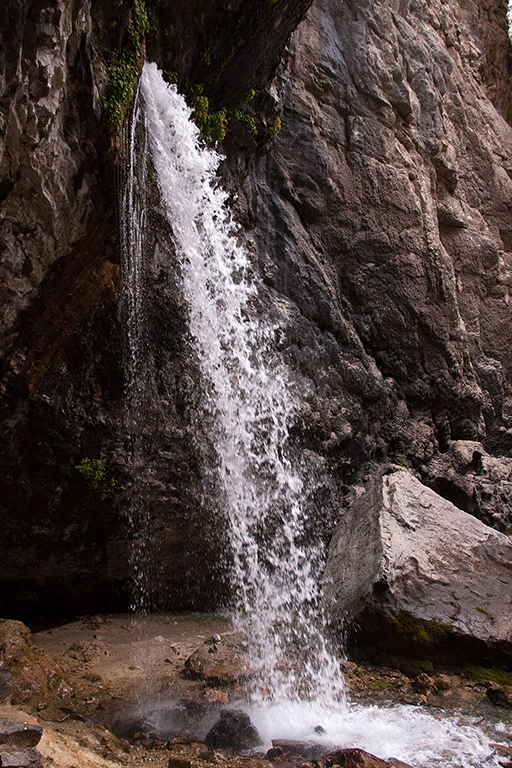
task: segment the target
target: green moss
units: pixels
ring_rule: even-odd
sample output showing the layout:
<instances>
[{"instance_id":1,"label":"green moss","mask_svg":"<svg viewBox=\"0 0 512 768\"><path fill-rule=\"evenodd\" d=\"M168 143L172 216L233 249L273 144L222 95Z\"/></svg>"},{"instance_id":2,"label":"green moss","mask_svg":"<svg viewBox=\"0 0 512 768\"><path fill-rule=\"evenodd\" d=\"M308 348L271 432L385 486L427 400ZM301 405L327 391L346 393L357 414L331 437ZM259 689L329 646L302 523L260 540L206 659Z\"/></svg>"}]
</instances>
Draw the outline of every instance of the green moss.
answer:
<instances>
[{"instance_id":1,"label":"green moss","mask_svg":"<svg viewBox=\"0 0 512 768\"><path fill-rule=\"evenodd\" d=\"M178 80L178 74L176 71L166 70L163 73L163 77L166 82L170 84L177 84Z\"/></svg>"},{"instance_id":2,"label":"green moss","mask_svg":"<svg viewBox=\"0 0 512 768\"><path fill-rule=\"evenodd\" d=\"M512 672L507 672L502 670L491 668L486 668L476 665L467 664L463 669L463 674L468 678L472 680L485 680L495 682L501 685L512 685Z\"/></svg>"},{"instance_id":3,"label":"green moss","mask_svg":"<svg viewBox=\"0 0 512 768\"><path fill-rule=\"evenodd\" d=\"M478 606L476 606L476 610L490 620L493 625L495 623L495 619L493 615L491 613L484 609Z\"/></svg>"},{"instance_id":4,"label":"green moss","mask_svg":"<svg viewBox=\"0 0 512 768\"><path fill-rule=\"evenodd\" d=\"M282 126L280 117L276 116L272 124L268 129L268 132L267 130L269 136L273 136L277 134L281 129Z\"/></svg>"},{"instance_id":5,"label":"green moss","mask_svg":"<svg viewBox=\"0 0 512 768\"><path fill-rule=\"evenodd\" d=\"M449 685L444 678L440 677L434 677L433 679L439 691L447 690L451 687Z\"/></svg>"},{"instance_id":6,"label":"green moss","mask_svg":"<svg viewBox=\"0 0 512 768\"><path fill-rule=\"evenodd\" d=\"M252 87L245 92L243 93L241 97L241 101L245 102L249 102L253 100L255 96L256 92Z\"/></svg>"},{"instance_id":7,"label":"green moss","mask_svg":"<svg viewBox=\"0 0 512 768\"><path fill-rule=\"evenodd\" d=\"M410 678L414 678L423 673L431 675L434 670L434 666L431 660L427 659L415 659L401 656L387 655L382 655L379 660L384 665L398 670Z\"/></svg>"},{"instance_id":8,"label":"green moss","mask_svg":"<svg viewBox=\"0 0 512 768\"><path fill-rule=\"evenodd\" d=\"M89 485L92 489L96 490L99 484L106 479L106 470L102 461L98 459L94 459L84 458L79 464L74 467L75 469Z\"/></svg>"},{"instance_id":9,"label":"green moss","mask_svg":"<svg viewBox=\"0 0 512 768\"><path fill-rule=\"evenodd\" d=\"M210 49L207 49L201 53L201 60L206 66L210 66L211 64L211 53Z\"/></svg>"},{"instance_id":10,"label":"green moss","mask_svg":"<svg viewBox=\"0 0 512 768\"><path fill-rule=\"evenodd\" d=\"M246 127L253 136L257 138L258 132L256 122L253 116L235 106L230 106L228 109L228 115L234 123L238 123Z\"/></svg>"},{"instance_id":11,"label":"green moss","mask_svg":"<svg viewBox=\"0 0 512 768\"><path fill-rule=\"evenodd\" d=\"M144 0L135 0L135 6L130 18L125 41L120 53L114 52L107 70L107 94L103 103L102 123L108 134L115 134L121 126L125 115L133 96L134 87L140 68L145 36L149 28L149 22Z\"/></svg>"},{"instance_id":12,"label":"green moss","mask_svg":"<svg viewBox=\"0 0 512 768\"><path fill-rule=\"evenodd\" d=\"M441 622L431 621L424 621L414 618L407 614L403 613L398 616L390 619L391 624L398 634L410 642L428 647L438 646L446 640L447 634L451 628Z\"/></svg>"},{"instance_id":13,"label":"green moss","mask_svg":"<svg viewBox=\"0 0 512 768\"><path fill-rule=\"evenodd\" d=\"M187 99L188 106L193 109L191 117L199 129L201 137L206 142L222 140L225 137L227 128L226 123L226 111L222 110L210 112L209 98L203 95L203 85L197 85L191 94Z\"/></svg>"},{"instance_id":14,"label":"green moss","mask_svg":"<svg viewBox=\"0 0 512 768\"><path fill-rule=\"evenodd\" d=\"M376 680L372 682L371 682L368 687L372 690L377 691L381 691L385 690L389 688L389 686L386 681L382 680Z\"/></svg>"}]
</instances>

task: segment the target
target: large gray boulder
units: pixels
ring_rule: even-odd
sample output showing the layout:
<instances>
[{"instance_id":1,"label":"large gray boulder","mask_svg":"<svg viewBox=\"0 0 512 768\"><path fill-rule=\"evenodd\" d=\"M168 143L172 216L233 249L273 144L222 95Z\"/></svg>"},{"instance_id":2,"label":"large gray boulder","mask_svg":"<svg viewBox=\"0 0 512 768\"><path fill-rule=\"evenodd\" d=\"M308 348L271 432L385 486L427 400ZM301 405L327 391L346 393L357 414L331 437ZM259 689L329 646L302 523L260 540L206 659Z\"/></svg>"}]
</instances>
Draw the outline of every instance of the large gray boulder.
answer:
<instances>
[{"instance_id":1,"label":"large gray boulder","mask_svg":"<svg viewBox=\"0 0 512 768\"><path fill-rule=\"evenodd\" d=\"M459 509L422 484L409 471L399 470L390 474L377 476L349 508L334 533L326 566L324 590L327 612L336 623L357 617L363 631L374 642L377 637L379 649L386 649L385 626L389 632L389 650L418 653L422 650L445 652L450 647L493 659L512 656L512 540Z\"/></svg>"}]
</instances>

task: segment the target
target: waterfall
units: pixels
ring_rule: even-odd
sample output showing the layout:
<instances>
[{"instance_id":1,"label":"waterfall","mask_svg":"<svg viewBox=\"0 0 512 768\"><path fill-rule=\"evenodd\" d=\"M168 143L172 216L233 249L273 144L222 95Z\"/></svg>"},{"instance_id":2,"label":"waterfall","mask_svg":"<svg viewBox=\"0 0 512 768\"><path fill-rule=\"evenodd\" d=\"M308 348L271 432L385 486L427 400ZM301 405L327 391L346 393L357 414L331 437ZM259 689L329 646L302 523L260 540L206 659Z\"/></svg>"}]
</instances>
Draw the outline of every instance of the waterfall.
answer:
<instances>
[{"instance_id":1,"label":"waterfall","mask_svg":"<svg viewBox=\"0 0 512 768\"><path fill-rule=\"evenodd\" d=\"M259 673L252 694L275 700L297 698L337 700L343 695L342 675L327 646L318 612L320 571L323 555L321 544L306 544L305 482L297 462L292 462L289 431L298 410L289 391L288 372L275 350L275 328L259 319L255 311L257 296L251 263L239 240L226 206L227 194L216 185L216 172L220 158L214 151L198 146L198 133L181 95L165 84L155 65L145 65L141 81L151 154L181 263L184 294L188 304L190 331L207 389L203 406L209 417L216 456L215 479L219 488L219 524L226 525L225 540L230 552L230 579L239 629L247 633L252 667Z\"/></svg>"},{"instance_id":2,"label":"waterfall","mask_svg":"<svg viewBox=\"0 0 512 768\"><path fill-rule=\"evenodd\" d=\"M299 409L292 394L292 377L277 351L273 324L261 318L255 272L227 210L227 196L217 185L216 172L220 159L214 151L200 146L197 130L190 120L190 111L174 87L166 85L154 64L145 64L141 78L141 92L150 153L181 266L182 288L189 307L189 328L204 385L204 420L209 426L216 459L206 483L218 489L218 526L223 526L237 628L246 635L251 662L255 672L246 707L268 746L271 738L314 739L318 724L326 730L326 745L358 746L386 759L393 757L418 767L473 768L482 765L494 768L500 765L490 746L490 738L470 719L399 705L382 708L346 703L340 667L325 638L319 604L319 584L324 555L321 542L310 540L307 529L309 476L304 471L290 434ZM137 209L133 233L127 237L126 254L134 253L139 231L143 231L143 209ZM132 152L141 156L134 114ZM135 190L126 192L126 206L137 204ZM135 296L131 301L135 319L142 310ZM137 284L137 266L124 268ZM136 375L132 383L133 402L137 402ZM134 371L141 370L141 363L134 360ZM137 187L142 190L144 179L139 176Z\"/></svg>"},{"instance_id":3,"label":"waterfall","mask_svg":"<svg viewBox=\"0 0 512 768\"><path fill-rule=\"evenodd\" d=\"M144 379L145 357L144 285L143 253L146 208L147 156L147 136L144 116L140 96L140 83L135 92L132 111L125 128L123 152L125 164L121 186L119 208L121 259L121 301L120 312L126 335L124 359L125 385L125 427L126 451L130 483L127 504L132 536L130 559L132 577L130 609L139 614L145 614L149 609L149 586L151 566L147 540L149 524L148 511L142 490L144 469L143 426L145 398Z\"/></svg>"}]
</instances>

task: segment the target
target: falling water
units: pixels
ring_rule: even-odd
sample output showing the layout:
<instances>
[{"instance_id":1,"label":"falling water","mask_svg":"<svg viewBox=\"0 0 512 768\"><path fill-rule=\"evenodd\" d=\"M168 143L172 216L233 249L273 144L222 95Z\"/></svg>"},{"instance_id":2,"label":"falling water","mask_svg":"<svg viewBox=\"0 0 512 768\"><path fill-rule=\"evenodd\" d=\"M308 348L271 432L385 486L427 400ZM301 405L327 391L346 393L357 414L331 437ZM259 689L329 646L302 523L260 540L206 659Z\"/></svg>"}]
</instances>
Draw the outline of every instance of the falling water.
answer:
<instances>
[{"instance_id":1,"label":"falling water","mask_svg":"<svg viewBox=\"0 0 512 768\"><path fill-rule=\"evenodd\" d=\"M145 391L144 386L145 346L143 249L146 207L147 138L144 115L141 105L139 84L136 90L132 112L125 128L123 153L125 158L124 178L121 185L120 206L121 280L121 314L126 334L125 367L125 433L127 445L127 467L130 477L130 491L128 510L132 533L132 547L130 557L132 574L131 597L131 610L144 615L148 610L150 567L147 545L148 513L141 489L144 471L143 428Z\"/></svg>"},{"instance_id":2,"label":"falling water","mask_svg":"<svg viewBox=\"0 0 512 768\"><path fill-rule=\"evenodd\" d=\"M258 296L250 260L240 243L226 208L226 194L217 186L216 173L220 157L212 151L198 146L198 132L189 119L190 111L174 88L166 85L154 64L145 64L141 82L150 151L181 264L183 288L189 307L190 331L206 384L205 403L216 453L216 478L219 488L219 525L224 519L231 564L230 574L239 628L246 633L253 667L259 671L247 706L267 744L271 738L311 738L314 726L323 724L331 744L362 747L384 758L392 756L413 763L416 767L440 765L451 768L497 765L487 738L474 724L433 717L412 707L362 708L345 702L341 673L322 631L318 587L323 559L321 543L306 543L307 481L293 450L290 431L298 409L290 392L290 375L274 348L274 328L256 316Z\"/></svg>"},{"instance_id":3,"label":"falling water","mask_svg":"<svg viewBox=\"0 0 512 768\"><path fill-rule=\"evenodd\" d=\"M328 652L326 642L318 622L320 546L305 545L304 479L289 457L289 429L295 417L296 406L288 392L287 373L278 356L272 354L275 329L257 319L253 306L257 297L247 253L239 244L226 207L226 195L216 184L216 171L220 158L215 152L198 147L197 129L189 119L190 113L181 96L166 86L154 65L145 65L141 85L144 98L151 151L162 194L181 259L183 286L189 309L190 330L208 387L205 407L212 417L217 464L216 471L221 490L221 507L227 523L226 539L232 549L231 584L235 599L239 625L248 635L252 666L259 671L259 695L275 700L308 697L338 700L344 690L339 667Z\"/></svg>"}]
</instances>

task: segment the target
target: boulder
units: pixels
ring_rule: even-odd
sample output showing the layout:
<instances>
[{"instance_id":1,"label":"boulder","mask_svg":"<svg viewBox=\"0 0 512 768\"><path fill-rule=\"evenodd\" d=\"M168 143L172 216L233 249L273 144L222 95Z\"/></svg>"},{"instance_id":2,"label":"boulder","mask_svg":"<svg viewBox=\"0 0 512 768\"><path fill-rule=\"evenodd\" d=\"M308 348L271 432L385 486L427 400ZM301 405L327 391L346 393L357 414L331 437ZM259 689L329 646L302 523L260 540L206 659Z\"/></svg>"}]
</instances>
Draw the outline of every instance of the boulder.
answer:
<instances>
[{"instance_id":1,"label":"boulder","mask_svg":"<svg viewBox=\"0 0 512 768\"><path fill-rule=\"evenodd\" d=\"M325 605L328 614L337 623L356 616L360 627L359 642L377 645L376 650L396 652L421 656L425 652L443 655L462 652L490 660L512 659L512 543L508 537L462 511L427 487L407 471L401 469L390 474L375 476L366 489L346 511L333 536L324 578Z\"/></svg>"},{"instance_id":2,"label":"boulder","mask_svg":"<svg viewBox=\"0 0 512 768\"><path fill-rule=\"evenodd\" d=\"M29 628L19 621L0 619L0 671L7 674L8 685L4 686L5 698L14 704L20 704L37 700L38 704L50 702L55 699L61 700L73 695L73 689L71 685L65 678L64 670L57 662L31 642Z\"/></svg>"},{"instance_id":3,"label":"boulder","mask_svg":"<svg viewBox=\"0 0 512 768\"><path fill-rule=\"evenodd\" d=\"M43 728L37 724L19 723L7 718L0 718L0 748L17 749L23 749L29 747L35 747L41 739Z\"/></svg>"},{"instance_id":4,"label":"boulder","mask_svg":"<svg viewBox=\"0 0 512 768\"><path fill-rule=\"evenodd\" d=\"M261 739L257 730L246 713L241 710L235 710L225 709L221 711L219 720L215 723L208 733L205 739L205 744L212 749L225 749L236 752L242 750L249 749L261 743Z\"/></svg>"}]
</instances>

